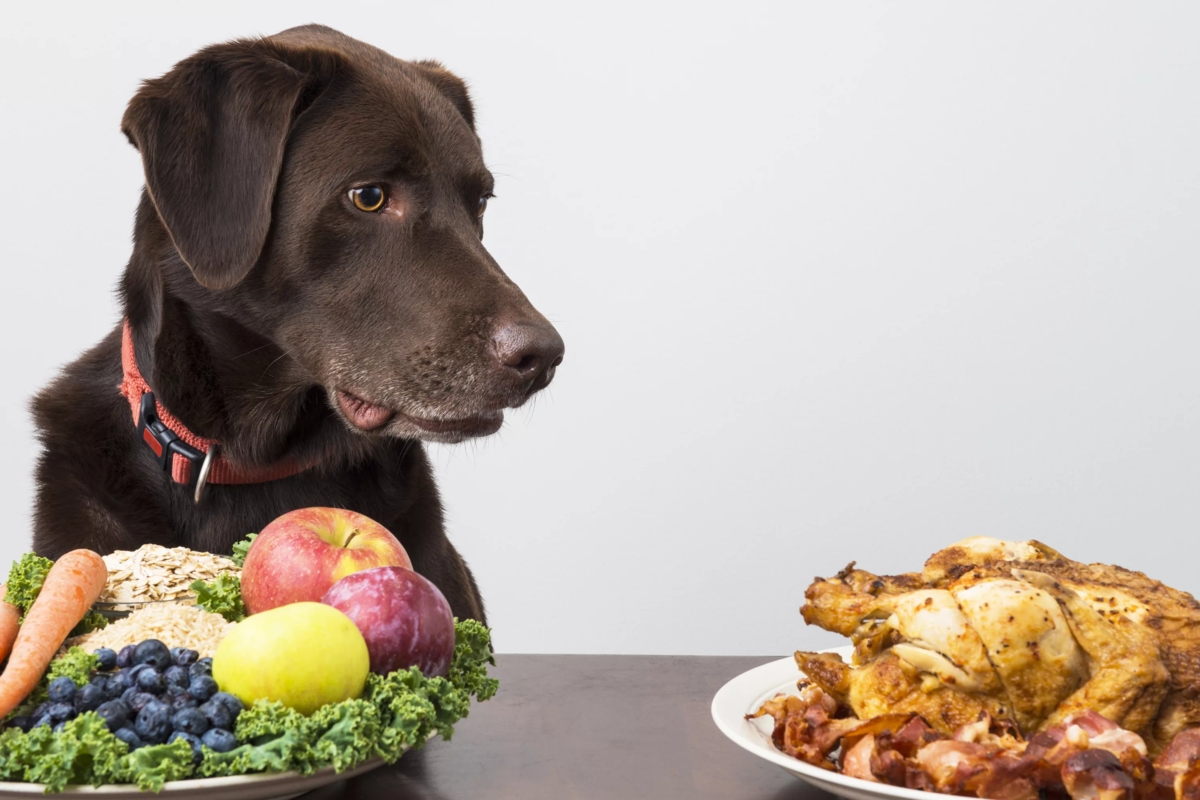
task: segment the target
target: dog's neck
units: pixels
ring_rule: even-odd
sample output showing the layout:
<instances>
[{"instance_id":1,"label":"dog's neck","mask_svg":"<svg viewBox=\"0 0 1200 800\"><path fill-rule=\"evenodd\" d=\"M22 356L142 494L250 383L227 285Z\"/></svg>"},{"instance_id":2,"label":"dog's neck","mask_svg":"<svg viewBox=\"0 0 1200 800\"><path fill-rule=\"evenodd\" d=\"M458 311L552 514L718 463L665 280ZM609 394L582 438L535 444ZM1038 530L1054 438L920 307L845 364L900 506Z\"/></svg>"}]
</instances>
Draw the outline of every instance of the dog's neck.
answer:
<instances>
[{"instance_id":1,"label":"dog's neck","mask_svg":"<svg viewBox=\"0 0 1200 800\"><path fill-rule=\"evenodd\" d=\"M240 464L263 466L286 459L319 461L337 469L378 452L380 444L373 439L352 434L331 410L325 391L305 368L267 336L256 330L254 310L233 298L197 285L175 248L145 194L135 222L134 251L121 284L125 315L130 323L138 367L159 401L196 434L219 441L223 455Z\"/></svg>"}]
</instances>

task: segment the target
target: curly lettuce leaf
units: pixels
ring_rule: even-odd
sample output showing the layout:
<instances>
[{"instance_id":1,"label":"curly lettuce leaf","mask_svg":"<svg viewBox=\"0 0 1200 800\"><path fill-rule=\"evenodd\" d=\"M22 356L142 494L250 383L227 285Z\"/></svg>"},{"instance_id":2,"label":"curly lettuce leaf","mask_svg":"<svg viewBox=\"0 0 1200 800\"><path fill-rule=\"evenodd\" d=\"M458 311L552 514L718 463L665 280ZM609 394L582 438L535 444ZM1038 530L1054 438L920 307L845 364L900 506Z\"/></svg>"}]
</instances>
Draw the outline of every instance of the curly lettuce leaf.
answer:
<instances>
[{"instance_id":1,"label":"curly lettuce leaf","mask_svg":"<svg viewBox=\"0 0 1200 800\"><path fill-rule=\"evenodd\" d=\"M239 715L236 725L235 736L242 744L227 753L216 753L204 748L204 759L199 769L201 774L208 777L247 774L254 772L295 770L301 774L309 774L316 769L310 746L308 720L304 715L280 703L260 700Z\"/></svg>"},{"instance_id":2,"label":"curly lettuce leaf","mask_svg":"<svg viewBox=\"0 0 1200 800\"><path fill-rule=\"evenodd\" d=\"M42 703L48 699L48 685L54 679L61 676L70 677L79 688L89 682L91 674L99 665L99 657L86 653L82 648L72 647L64 654L54 659L47 671L29 694L5 719L21 715L29 716Z\"/></svg>"},{"instance_id":3,"label":"curly lettuce leaf","mask_svg":"<svg viewBox=\"0 0 1200 800\"><path fill-rule=\"evenodd\" d=\"M18 607L21 613L20 622L24 621L25 616L40 592L45 579L54 562L28 552L12 564L7 580L7 588L4 600ZM78 636L106 626L109 621L95 611L89 611L68 636Z\"/></svg>"},{"instance_id":4,"label":"curly lettuce leaf","mask_svg":"<svg viewBox=\"0 0 1200 800\"><path fill-rule=\"evenodd\" d=\"M25 765L23 747L23 743L25 735L19 728L11 727L0 732L0 780L7 781L23 781Z\"/></svg>"},{"instance_id":5,"label":"curly lettuce leaf","mask_svg":"<svg viewBox=\"0 0 1200 800\"><path fill-rule=\"evenodd\" d=\"M416 668L404 671L395 671L386 676L370 675L364 697L380 710L383 727L380 736L380 754L387 763L392 763L408 748L422 746L428 737L432 734L439 710L423 691L424 678Z\"/></svg>"},{"instance_id":6,"label":"curly lettuce leaf","mask_svg":"<svg viewBox=\"0 0 1200 800\"><path fill-rule=\"evenodd\" d=\"M456 644L455 651L447 677L454 686L474 696L480 701L484 701L494 696L499 686L498 680L488 677L487 666L495 666L495 659L491 647L490 630L477 620L466 620L460 621L455 618Z\"/></svg>"},{"instance_id":7,"label":"curly lettuce leaf","mask_svg":"<svg viewBox=\"0 0 1200 800\"><path fill-rule=\"evenodd\" d=\"M88 611L80 622L72 630L68 636L71 637L79 636L105 627L109 624L109 620L95 611Z\"/></svg>"},{"instance_id":8,"label":"curly lettuce leaf","mask_svg":"<svg viewBox=\"0 0 1200 800\"><path fill-rule=\"evenodd\" d=\"M299 712L276 701L259 700L238 716L235 734L238 740L244 742L252 742L281 735L290 730L299 730L303 728L306 718Z\"/></svg>"},{"instance_id":9,"label":"curly lettuce leaf","mask_svg":"<svg viewBox=\"0 0 1200 800\"><path fill-rule=\"evenodd\" d=\"M244 564L245 559L251 546L258 535L257 533L250 533L243 540L238 542L233 545L231 559L240 569Z\"/></svg>"},{"instance_id":10,"label":"curly lettuce leaf","mask_svg":"<svg viewBox=\"0 0 1200 800\"><path fill-rule=\"evenodd\" d=\"M309 774L313 771L311 762L302 756L308 749L301 730L293 729L278 736L265 740L262 744L245 743L225 753L217 753L202 745L203 761L197 769L200 776L207 777L221 777L264 772L276 772L294 770L303 774Z\"/></svg>"},{"instance_id":11,"label":"curly lettuce leaf","mask_svg":"<svg viewBox=\"0 0 1200 800\"><path fill-rule=\"evenodd\" d=\"M69 784L88 784L98 786L111 781L118 772L118 764L127 756L128 747L110 732L101 718L93 712L87 712L66 723L57 734L48 726L39 727L26 734L15 728L6 729L0 737L0 772L6 780L18 780L46 784L48 791L57 792Z\"/></svg>"},{"instance_id":12,"label":"curly lettuce leaf","mask_svg":"<svg viewBox=\"0 0 1200 800\"><path fill-rule=\"evenodd\" d=\"M186 779L194 773L192 747L184 739L168 744L144 746L121 757L108 777L111 783L135 783L143 791L159 792L165 782Z\"/></svg>"},{"instance_id":13,"label":"curly lettuce leaf","mask_svg":"<svg viewBox=\"0 0 1200 800\"><path fill-rule=\"evenodd\" d=\"M377 752L377 744L382 727L379 709L373 704L360 700L348 700L340 703L327 705L317 710L308 720L308 731L314 763L333 766L338 773L351 769L373 757Z\"/></svg>"},{"instance_id":14,"label":"curly lettuce leaf","mask_svg":"<svg viewBox=\"0 0 1200 800\"><path fill-rule=\"evenodd\" d=\"M82 687L88 683L93 673L99 669L99 659L96 655L88 653L78 646L73 646L64 654L56 658L51 662L46 676L48 682L63 676L70 677L76 685Z\"/></svg>"},{"instance_id":15,"label":"curly lettuce leaf","mask_svg":"<svg viewBox=\"0 0 1200 800\"><path fill-rule=\"evenodd\" d=\"M26 553L13 563L8 576L6 594L4 600L18 607L23 618L40 592L46 576L53 564L50 559L43 558L31 553Z\"/></svg>"},{"instance_id":16,"label":"curly lettuce leaf","mask_svg":"<svg viewBox=\"0 0 1200 800\"><path fill-rule=\"evenodd\" d=\"M197 605L212 613L221 614L228 622L238 622L244 620L246 615L241 595L240 579L233 575L219 575L212 583L197 579L188 587L197 594Z\"/></svg>"}]
</instances>

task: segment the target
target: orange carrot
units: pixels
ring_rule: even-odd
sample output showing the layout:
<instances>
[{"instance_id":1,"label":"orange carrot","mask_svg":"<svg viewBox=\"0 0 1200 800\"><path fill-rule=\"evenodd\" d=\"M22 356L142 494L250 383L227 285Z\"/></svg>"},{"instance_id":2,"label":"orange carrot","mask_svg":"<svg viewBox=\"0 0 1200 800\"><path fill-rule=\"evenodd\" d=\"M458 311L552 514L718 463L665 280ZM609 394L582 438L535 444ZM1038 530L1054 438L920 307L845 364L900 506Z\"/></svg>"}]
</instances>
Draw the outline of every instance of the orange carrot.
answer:
<instances>
[{"instance_id":1,"label":"orange carrot","mask_svg":"<svg viewBox=\"0 0 1200 800\"><path fill-rule=\"evenodd\" d=\"M21 613L20 608L3 600L6 596L6 584L0 584L0 663L8 656L18 633Z\"/></svg>"},{"instance_id":2,"label":"orange carrot","mask_svg":"<svg viewBox=\"0 0 1200 800\"><path fill-rule=\"evenodd\" d=\"M98 597L107 579L107 569L101 557L93 551L83 549L70 552L58 559L51 568L17 635L7 666L0 676L0 717L5 716L22 702L38 684L58 649L72 629L81 621Z\"/></svg>"}]
</instances>

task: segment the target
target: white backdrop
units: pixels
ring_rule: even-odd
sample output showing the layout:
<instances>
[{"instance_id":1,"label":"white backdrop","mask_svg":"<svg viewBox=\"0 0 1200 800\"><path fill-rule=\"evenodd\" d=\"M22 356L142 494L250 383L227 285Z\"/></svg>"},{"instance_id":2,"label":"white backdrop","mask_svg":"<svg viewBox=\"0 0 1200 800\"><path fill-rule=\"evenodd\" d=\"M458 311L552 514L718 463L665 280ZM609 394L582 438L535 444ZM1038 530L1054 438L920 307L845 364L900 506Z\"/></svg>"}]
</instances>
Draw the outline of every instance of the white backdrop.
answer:
<instances>
[{"instance_id":1,"label":"white backdrop","mask_svg":"<svg viewBox=\"0 0 1200 800\"><path fill-rule=\"evenodd\" d=\"M972 533L1043 540L1074 556L1142 569L1181 588L1200 589L1195 532L1200 521L1200 104L1200 6L1193 3L600 3L365 3L288 1L249 3L24 4L7 10L0 34L0 170L6 389L0 396L0 502L8 510L0 561L26 550L35 445L26 406L31 393L115 323L114 287L125 262L142 172L117 126L139 79L157 76L203 44L319 20L406 58L437 57L472 84L487 159L500 178L485 243L565 336L568 356L550 392L488 442L433 450L454 540L477 574L502 652L781 654L833 638L804 628L797 613L807 581L854 560L883 572L916 569L934 549Z\"/></svg>"}]
</instances>

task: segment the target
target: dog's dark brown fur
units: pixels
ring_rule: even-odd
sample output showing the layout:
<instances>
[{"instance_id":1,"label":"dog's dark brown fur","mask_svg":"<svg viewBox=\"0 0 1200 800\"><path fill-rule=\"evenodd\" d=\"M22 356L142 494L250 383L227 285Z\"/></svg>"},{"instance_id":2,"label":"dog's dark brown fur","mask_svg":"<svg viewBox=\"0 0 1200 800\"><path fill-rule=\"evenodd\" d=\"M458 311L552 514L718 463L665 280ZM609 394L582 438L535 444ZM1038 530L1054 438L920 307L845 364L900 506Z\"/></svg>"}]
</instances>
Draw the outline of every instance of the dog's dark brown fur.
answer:
<instances>
[{"instance_id":1,"label":"dog's dark brown fur","mask_svg":"<svg viewBox=\"0 0 1200 800\"><path fill-rule=\"evenodd\" d=\"M493 181L484 164L465 84L434 62L406 63L325 27L306 26L271 37L208 47L142 87L126 112L122 129L142 154L147 186L136 215L133 253L120 287L140 369L161 403L196 433L220 441L222 454L239 465L268 465L290 458L321 463L291 478L258 484L210 486L198 506L187 487L173 483L135 433L128 401L117 391L122 378L119 325L35 398L34 411L44 449L37 471L34 548L49 558L81 546L104 553L152 542L220 552L288 510L310 506L347 507L377 520L398 535L419 571L440 586L458 617L485 618L472 574L444 534L440 502L421 440L457 441L495 429L500 409L516 406L549 383L562 354L562 340L482 247L482 210ZM339 400L343 391L393 412L385 424L365 430ZM354 207L349 191L364 185L383 186L389 199L384 210L370 214Z\"/></svg>"}]
</instances>

